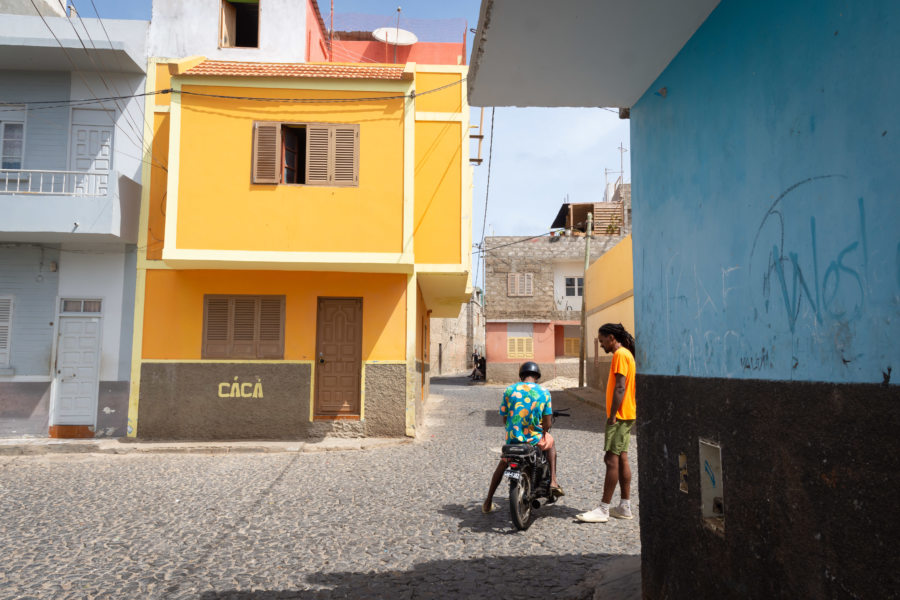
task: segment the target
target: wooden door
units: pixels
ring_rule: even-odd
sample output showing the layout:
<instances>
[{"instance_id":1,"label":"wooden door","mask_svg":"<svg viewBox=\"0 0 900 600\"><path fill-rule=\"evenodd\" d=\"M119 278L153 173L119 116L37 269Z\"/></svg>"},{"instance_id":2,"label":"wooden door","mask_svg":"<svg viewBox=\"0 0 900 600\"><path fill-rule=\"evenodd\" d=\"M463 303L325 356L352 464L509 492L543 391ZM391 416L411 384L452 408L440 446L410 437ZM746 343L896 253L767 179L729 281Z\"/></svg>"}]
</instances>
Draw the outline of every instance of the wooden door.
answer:
<instances>
[{"instance_id":1,"label":"wooden door","mask_svg":"<svg viewBox=\"0 0 900 600\"><path fill-rule=\"evenodd\" d=\"M315 398L314 417L325 417L360 416L360 391L362 360L362 298L318 298L316 341Z\"/></svg>"}]
</instances>

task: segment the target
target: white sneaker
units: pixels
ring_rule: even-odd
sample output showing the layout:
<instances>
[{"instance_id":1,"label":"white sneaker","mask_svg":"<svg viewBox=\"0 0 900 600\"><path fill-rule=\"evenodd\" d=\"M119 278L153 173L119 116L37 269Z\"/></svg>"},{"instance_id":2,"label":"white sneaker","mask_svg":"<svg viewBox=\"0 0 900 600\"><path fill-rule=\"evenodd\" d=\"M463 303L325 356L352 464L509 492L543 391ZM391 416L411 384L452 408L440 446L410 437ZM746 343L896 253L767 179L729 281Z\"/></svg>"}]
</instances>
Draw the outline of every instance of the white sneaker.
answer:
<instances>
[{"instance_id":1,"label":"white sneaker","mask_svg":"<svg viewBox=\"0 0 900 600\"><path fill-rule=\"evenodd\" d=\"M615 518L622 519L634 519L630 506L623 506L619 505L621 506L612 507L609 512L609 515Z\"/></svg>"},{"instance_id":2,"label":"white sneaker","mask_svg":"<svg viewBox=\"0 0 900 600\"><path fill-rule=\"evenodd\" d=\"M599 507L590 511L576 515L576 519L585 522L593 523L602 522L607 522L609 517L609 512Z\"/></svg>"}]
</instances>

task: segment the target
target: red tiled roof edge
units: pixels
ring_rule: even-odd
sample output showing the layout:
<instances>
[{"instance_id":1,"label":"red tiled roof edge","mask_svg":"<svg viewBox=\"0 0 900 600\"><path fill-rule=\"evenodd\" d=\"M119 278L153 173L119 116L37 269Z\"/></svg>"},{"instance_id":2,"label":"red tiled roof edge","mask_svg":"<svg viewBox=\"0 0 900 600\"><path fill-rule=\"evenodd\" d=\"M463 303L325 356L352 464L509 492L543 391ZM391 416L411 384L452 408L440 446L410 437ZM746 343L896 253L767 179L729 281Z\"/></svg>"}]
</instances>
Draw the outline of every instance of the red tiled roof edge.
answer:
<instances>
[{"instance_id":1,"label":"red tiled roof edge","mask_svg":"<svg viewBox=\"0 0 900 600\"><path fill-rule=\"evenodd\" d=\"M362 65L335 63L268 63L206 60L183 73L189 76L231 76L264 77L362 79L395 80L406 79L404 65Z\"/></svg>"}]
</instances>

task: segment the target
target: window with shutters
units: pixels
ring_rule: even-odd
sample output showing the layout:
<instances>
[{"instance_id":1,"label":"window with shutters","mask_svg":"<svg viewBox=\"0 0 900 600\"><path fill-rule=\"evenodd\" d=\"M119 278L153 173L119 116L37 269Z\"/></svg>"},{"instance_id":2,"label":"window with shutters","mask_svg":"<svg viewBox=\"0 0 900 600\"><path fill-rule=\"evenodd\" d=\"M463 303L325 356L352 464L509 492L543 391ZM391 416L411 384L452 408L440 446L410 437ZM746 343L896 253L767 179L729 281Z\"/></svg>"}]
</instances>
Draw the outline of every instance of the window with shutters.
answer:
<instances>
[{"instance_id":1,"label":"window with shutters","mask_svg":"<svg viewBox=\"0 0 900 600\"><path fill-rule=\"evenodd\" d=\"M533 296L533 273L508 273L508 296Z\"/></svg>"},{"instance_id":2,"label":"window with shutters","mask_svg":"<svg viewBox=\"0 0 900 600\"><path fill-rule=\"evenodd\" d=\"M4 368L9 366L10 356L11 334L12 322L13 300L13 296L0 296L0 368Z\"/></svg>"},{"instance_id":3,"label":"window with shutters","mask_svg":"<svg viewBox=\"0 0 900 600\"><path fill-rule=\"evenodd\" d=\"M581 344L580 338L573 338L566 337L564 340L564 355L570 357L575 357L580 356Z\"/></svg>"},{"instance_id":4,"label":"window with shutters","mask_svg":"<svg viewBox=\"0 0 900 600\"><path fill-rule=\"evenodd\" d=\"M533 338L529 337L507 337L507 352L508 358L533 358Z\"/></svg>"},{"instance_id":5,"label":"window with shutters","mask_svg":"<svg viewBox=\"0 0 900 600\"><path fill-rule=\"evenodd\" d=\"M204 300L204 309L202 359L228 358L241 359L282 359L284 352L284 317L285 296L235 296L205 295Z\"/></svg>"},{"instance_id":6,"label":"window with shutters","mask_svg":"<svg viewBox=\"0 0 900 600\"><path fill-rule=\"evenodd\" d=\"M258 184L297 184L323 186L359 186L359 124L349 124L255 122L253 130L252 182Z\"/></svg>"}]
</instances>

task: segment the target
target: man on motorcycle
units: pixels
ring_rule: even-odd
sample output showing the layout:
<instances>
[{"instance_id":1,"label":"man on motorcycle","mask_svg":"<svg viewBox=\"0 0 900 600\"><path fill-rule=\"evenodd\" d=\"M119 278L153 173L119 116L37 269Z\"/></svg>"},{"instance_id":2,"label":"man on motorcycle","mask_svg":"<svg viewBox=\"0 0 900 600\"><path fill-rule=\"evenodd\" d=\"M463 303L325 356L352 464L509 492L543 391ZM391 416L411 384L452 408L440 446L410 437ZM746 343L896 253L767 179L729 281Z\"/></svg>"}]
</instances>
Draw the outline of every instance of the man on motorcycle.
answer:
<instances>
[{"instance_id":1,"label":"man on motorcycle","mask_svg":"<svg viewBox=\"0 0 900 600\"><path fill-rule=\"evenodd\" d=\"M506 444L529 443L546 452L551 472L551 491L555 498L566 495L558 484L556 474L556 448L552 437L549 433L552 423L552 410L550 393L536 382L541 376L540 367L532 360L522 364L519 370L520 382L507 387L504 393L499 412L504 417L507 435ZM493 503L493 496L502 479L508 462L501 458L492 476L488 494L481 509L485 514L496 510L497 506Z\"/></svg>"}]
</instances>

